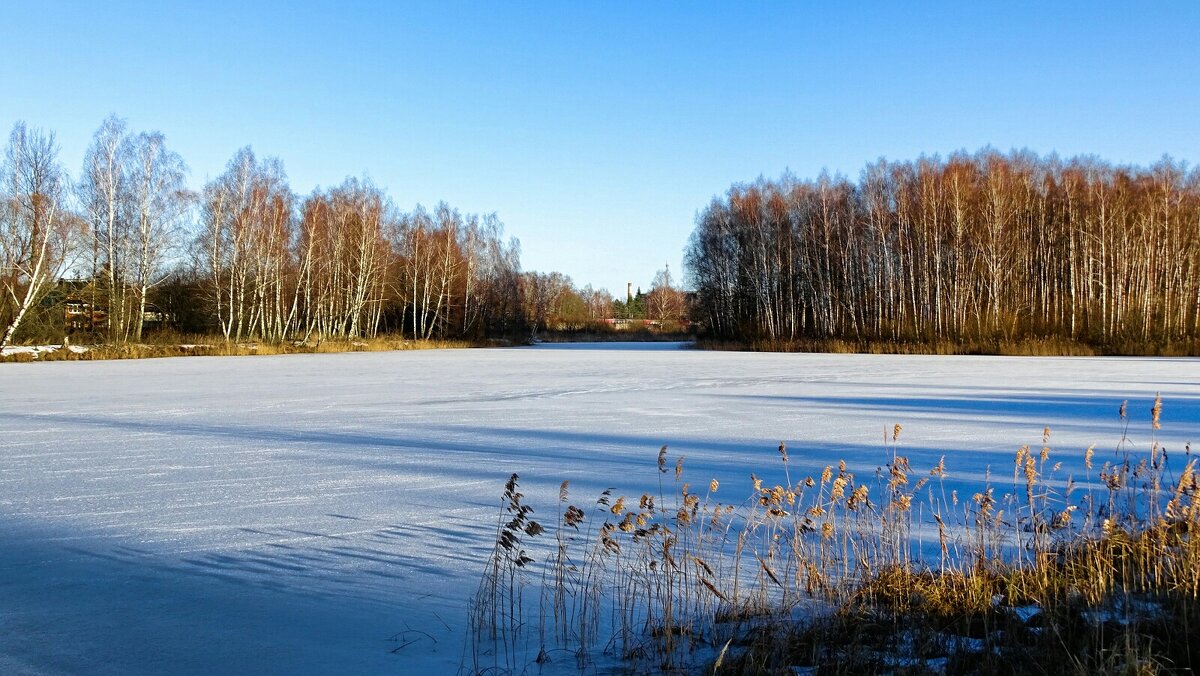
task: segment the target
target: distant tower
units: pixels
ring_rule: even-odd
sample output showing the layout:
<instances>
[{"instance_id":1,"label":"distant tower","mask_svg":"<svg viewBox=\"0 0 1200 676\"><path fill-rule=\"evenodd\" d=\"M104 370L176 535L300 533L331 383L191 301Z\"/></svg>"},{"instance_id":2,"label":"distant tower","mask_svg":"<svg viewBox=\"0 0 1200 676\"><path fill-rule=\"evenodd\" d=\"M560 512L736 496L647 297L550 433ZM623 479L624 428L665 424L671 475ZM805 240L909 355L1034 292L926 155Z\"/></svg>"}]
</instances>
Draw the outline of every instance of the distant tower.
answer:
<instances>
[{"instance_id":1,"label":"distant tower","mask_svg":"<svg viewBox=\"0 0 1200 676\"><path fill-rule=\"evenodd\" d=\"M632 282L627 282L627 303L631 303L633 299Z\"/></svg>"}]
</instances>

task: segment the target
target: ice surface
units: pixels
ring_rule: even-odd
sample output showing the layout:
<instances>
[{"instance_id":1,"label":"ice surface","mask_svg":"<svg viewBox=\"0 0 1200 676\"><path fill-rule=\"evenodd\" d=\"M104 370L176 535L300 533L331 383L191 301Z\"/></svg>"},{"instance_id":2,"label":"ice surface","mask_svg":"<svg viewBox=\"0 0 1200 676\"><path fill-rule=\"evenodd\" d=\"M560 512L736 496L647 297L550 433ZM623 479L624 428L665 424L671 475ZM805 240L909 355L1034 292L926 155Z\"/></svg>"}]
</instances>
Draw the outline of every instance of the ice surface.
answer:
<instances>
[{"instance_id":1,"label":"ice surface","mask_svg":"<svg viewBox=\"0 0 1200 676\"><path fill-rule=\"evenodd\" d=\"M900 449L919 471L933 466L944 453L952 487L976 489L990 466L998 483L1010 480L1013 451L1025 442L1040 449L1043 426L1051 426L1054 455L1080 476L1082 449L1097 443L1097 463L1110 456L1122 433L1116 410L1128 398L1134 451L1150 448L1149 411L1156 391L1164 396L1162 441L1174 457L1200 438L1200 361L1185 359L1032 358L715 353L658 345L550 345L533 348L16 364L0 364L0 671L7 673L432 673L456 670L462 657L466 607L490 546L503 482L516 471L533 506L553 506L560 480L571 479L572 498L589 504L605 486L629 495L657 485L656 454L662 443L685 456L685 477L700 486L717 477L724 495L748 495L752 470L768 483L782 477L776 446L788 443L793 479L843 458L865 477L885 461L883 437L901 423Z\"/></svg>"}]
</instances>

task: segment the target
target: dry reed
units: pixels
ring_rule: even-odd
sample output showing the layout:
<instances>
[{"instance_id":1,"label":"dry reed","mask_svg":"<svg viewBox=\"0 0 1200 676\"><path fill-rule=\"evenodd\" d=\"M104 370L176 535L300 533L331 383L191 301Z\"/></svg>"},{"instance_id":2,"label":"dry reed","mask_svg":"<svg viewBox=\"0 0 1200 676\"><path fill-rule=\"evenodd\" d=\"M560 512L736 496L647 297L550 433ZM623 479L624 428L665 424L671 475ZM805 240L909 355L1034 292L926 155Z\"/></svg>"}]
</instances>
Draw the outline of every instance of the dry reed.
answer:
<instances>
[{"instance_id":1,"label":"dry reed","mask_svg":"<svg viewBox=\"0 0 1200 676\"><path fill-rule=\"evenodd\" d=\"M1191 447L1170 456L1155 437L1145 457L1138 457L1124 432L1111 459L1101 463L1094 446L1083 452L1084 478L1065 479L1047 427L1040 447L1022 446L1014 455L1012 489L1006 490L990 480L965 501L944 486L948 471L944 457L929 470L917 470L899 450L900 425L884 432L887 463L872 477L857 477L843 461L794 480L787 447L778 446L785 481L771 486L754 476L750 499L728 504L718 500L719 482L706 479L703 495L692 491L680 455L671 474L667 448L658 452L659 493L630 497L604 491L589 511L570 502L567 483L560 488L553 549L543 562L511 557L513 549L537 538L516 520L498 531L497 550L475 602L476 639L492 637L490 657L498 656L494 639L534 621L523 616L517 567L540 569L538 662L562 651L584 668L608 657L637 670L775 673L801 667L813 673L1148 673L1195 670L1200 658L1190 640L1200 626L1200 485ZM475 670L524 671L529 661L509 640L503 660L475 661ZM1156 398L1150 421L1151 435L1159 429L1162 401ZM505 490L508 514L515 508L513 482ZM917 530L935 530L937 543L924 543Z\"/></svg>"}]
</instances>

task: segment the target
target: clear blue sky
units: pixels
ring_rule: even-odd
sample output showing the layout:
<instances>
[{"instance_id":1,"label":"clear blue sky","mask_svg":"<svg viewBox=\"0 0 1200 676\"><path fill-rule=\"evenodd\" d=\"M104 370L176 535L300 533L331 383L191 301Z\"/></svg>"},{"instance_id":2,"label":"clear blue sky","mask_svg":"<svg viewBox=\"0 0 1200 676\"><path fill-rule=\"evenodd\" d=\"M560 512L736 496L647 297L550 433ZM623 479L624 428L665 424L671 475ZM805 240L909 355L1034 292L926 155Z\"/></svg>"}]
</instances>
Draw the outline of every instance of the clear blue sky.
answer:
<instances>
[{"instance_id":1,"label":"clear blue sky","mask_svg":"<svg viewBox=\"0 0 1200 676\"><path fill-rule=\"evenodd\" d=\"M1200 2L1124 2L884 3L830 8L834 3L651 3L161 2L81 2L0 0L0 126L20 120L57 131L65 166L77 175L89 139L105 115L115 111L138 130L160 130L190 164L194 188L221 172L228 158L243 144L283 160L296 192L337 183L348 175L370 175L403 208L445 200L465 212L496 212L522 243L525 269L557 270L620 294L626 281L645 287L665 261L676 274L696 212L733 183L790 171L805 178L825 169L855 177L867 162L968 149L1026 147L1041 153L1094 154L1115 162L1150 163L1165 153L1192 163L1200 161Z\"/></svg>"}]
</instances>

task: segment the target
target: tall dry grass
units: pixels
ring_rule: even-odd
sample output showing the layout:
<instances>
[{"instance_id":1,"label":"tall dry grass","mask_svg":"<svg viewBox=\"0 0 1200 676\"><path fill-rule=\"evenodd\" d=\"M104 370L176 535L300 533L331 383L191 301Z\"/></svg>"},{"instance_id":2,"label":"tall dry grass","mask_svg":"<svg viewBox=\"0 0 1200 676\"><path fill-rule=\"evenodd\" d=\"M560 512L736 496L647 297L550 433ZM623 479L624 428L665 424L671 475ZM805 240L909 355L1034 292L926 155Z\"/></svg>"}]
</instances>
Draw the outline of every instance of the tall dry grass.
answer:
<instances>
[{"instance_id":1,"label":"tall dry grass","mask_svg":"<svg viewBox=\"0 0 1200 676\"><path fill-rule=\"evenodd\" d=\"M498 531L497 548L473 605L473 671L523 672L533 662L570 658L575 669L620 664L633 671L771 673L802 669L809 673L1191 673L1200 662L1200 558L1200 484L1191 447L1169 455L1157 439L1162 401L1157 400L1150 416L1150 447L1133 447L1125 433L1110 451L1082 450L1084 477L1066 477L1047 428L1040 447L1021 446L1014 455L1011 480L991 478L969 497L947 488L947 463L918 469L901 453L899 424L885 438L886 462L874 476L856 476L844 462L795 474L786 446L776 450L784 481L768 485L755 477L750 498L726 502L716 479L694 485L685 478L684 457L671 459L665 446L658 454L659 491L630 496L607 490L589 505L574 502L564 481L547 534L514 516ZM519 496L516 475L505 488L505 515L533 513Z\"/></svg>"},{"instance_id":2,"label":"tall dry grass","mask_svg":"<svg viewBox=\"0 0 1200 676\"><path fill-rule=\"evenodd\" d=\"M957 341L941 339L898 341L860 340L836 338L783 340L759 340L750 342L728 341L701 338L696 341L696 348L720 351L805 352L811 353L872 354L1043 356L1160 356L1169 357L1200 356L1200 341L1174 341L1154 343L1131 340L1114 340L1104 343L1095 343L1056 337L1032 337L1016 339L982 339Z\"/></svg>"},{"instance_id":3,"label":"tall dry grass","mask_svg":"<svg viewBox=\"0 0 1200 676\"><path fill-rule=\"evenodd\" d=\"M454 340L412 340L397 336L385 336L374 338L275 343L250 341L235 342L208 335L185 335L171 334L158 337L152 342L116 344L72 345L45 345L34 353L22 351L0 357L0 363L7 362L21 363L28 362L108 360L113 359L137 359L188 356L233 356L365 352L480 347L480 344Z\"/></svg>"}]
</instances>

